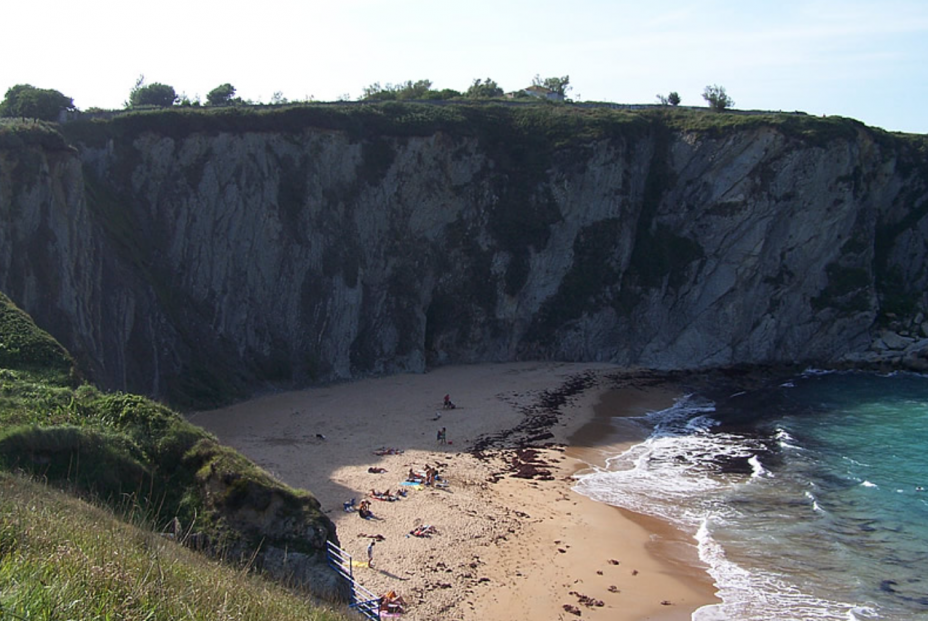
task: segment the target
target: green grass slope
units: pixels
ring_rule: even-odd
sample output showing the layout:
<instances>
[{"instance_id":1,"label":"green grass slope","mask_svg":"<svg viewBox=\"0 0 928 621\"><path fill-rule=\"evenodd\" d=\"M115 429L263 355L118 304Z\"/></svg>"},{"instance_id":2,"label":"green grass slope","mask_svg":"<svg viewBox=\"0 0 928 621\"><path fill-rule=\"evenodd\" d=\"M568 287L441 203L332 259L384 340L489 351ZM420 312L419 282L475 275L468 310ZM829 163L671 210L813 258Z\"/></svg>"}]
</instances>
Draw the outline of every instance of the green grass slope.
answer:
<instances>
[{"instance_id":1,"label":"green grass slope","mask_svg":"<svg viewBox=\"0 0 928 621\"><path fill-rule=\"evenodd\" d=\"M21 610L38 605L27 618L73 618L62 612L49 616L41 592L58 569L54 551L71 545L79 531L95 531L105 512L76 504L65 509L67 501L43 488L25 484L25 478L40 480L119 514L127 511L156 531L180 529L200 550L235 561L255 560L260 567L263 550L273 547L302 555L322 565L325 541L335 540L334 527L311 494L285 486L237 452L219 444L215 438L162 405L136 395L103 393L90 385L82 383L67 352L0 293L0 471L3 483L0 531L0 607ZM20 519L15 516L30 506L59 507L42 518L50 534L46 549L20 545L30 539L29 511ZM92 572L105 565L82 563L74 569ZM331 592L331 585L303 584L310 590ZM122 543L113 541L108 553L118 555ZM287 575L278 568L264 567L277 576ZM162 597L173 600L176 594L163 589ZM107 537L94 544L103 551ZM136 539L146 536L140 531L130 535ZM96 578L85 574L80 580L91 581ZM31 589L38 591L34 596L22 594ZM220 618L206 614L194 618ZM100 599L101 611L109 604ZM56 514L63 523L55 526ZM270 528L260 524L280 524Z\"/></svg>"},{"instance_id":2,"label":"green grass slope","mask_svg":"<svg viewBox=\"0 0 928 621\"><path fill-rule=\"evenodd\" d=\"M162 620L271 619L278 621L341 621L350 617L323 604L312 603L280 585L192 552L152 530L150 522L134 526L107 511L18 476L0 471L0 619ZM126 506L125 518L139 517Z\"/></svg>"}]
</instances>

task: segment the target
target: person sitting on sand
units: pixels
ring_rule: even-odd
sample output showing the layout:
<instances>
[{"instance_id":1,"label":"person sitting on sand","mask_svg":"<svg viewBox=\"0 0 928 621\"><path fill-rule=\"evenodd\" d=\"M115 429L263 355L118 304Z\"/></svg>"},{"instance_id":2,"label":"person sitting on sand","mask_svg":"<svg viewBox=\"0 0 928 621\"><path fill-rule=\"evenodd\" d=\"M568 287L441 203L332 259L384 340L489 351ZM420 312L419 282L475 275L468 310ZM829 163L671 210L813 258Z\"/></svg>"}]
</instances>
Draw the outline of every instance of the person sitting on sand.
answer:
<instances>
[{"instance_id":1,"label":"person sitting on sand","mask_svg":"<svg viewBox=\"0 0 928 621\"><path fill-rule=\"evenodd\" d=\"M383 615L388 614L396 615L405 613L407 605L403 598L391 590L380 598L379 612Z\"/></svg>"},{"instance_id":2,"label":"person sitting on sand","mask_svg":"<svg viewBox=\"0 0 928 621\"><path fill-rule=\"evenodd\" d=\"M363 500L359 506L358 512L360 517L367 520L373 520L377 519L373 513L370 508L371 504L369 500Z\"/></svg>"},{"instance_id":3,"label":"person sitting on sand","mask_svg":"<svg viewBox=\"0 0 928 621\"><path fill-rule=\"evenodd\" d=\"M443 405L444 409L455 409L455 405L450 399L450 395L446 394L444 397Z\"/></svg>"}]
</instances>

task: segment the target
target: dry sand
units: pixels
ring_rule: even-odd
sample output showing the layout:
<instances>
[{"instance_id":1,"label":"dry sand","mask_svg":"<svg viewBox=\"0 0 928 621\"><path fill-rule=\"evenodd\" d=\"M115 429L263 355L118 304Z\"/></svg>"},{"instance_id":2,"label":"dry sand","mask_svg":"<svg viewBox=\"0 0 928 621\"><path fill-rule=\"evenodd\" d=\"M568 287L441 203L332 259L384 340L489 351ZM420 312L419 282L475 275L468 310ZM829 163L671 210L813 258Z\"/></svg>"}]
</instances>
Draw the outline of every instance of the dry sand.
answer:
<instances>
[{"instance_id":1,"label":"dry sand","mask_svg":"<svg viewBox=\"0 0 928 621\"><path fill-rule=\"evenodd\" d=\"M616 379L622 370L607 364L515 363L447 367L419 375L400 375L262 397L224 409L191 415L193 423L203 426L290 485L311 490L336 525L341 547L354 556L359 582L378 595L393 589L408 602L408 620L478 620L578 619L623 620L688 619L695 608L715 601L711 581L699 566L692 540L662 522L595 502L572 491L571 475L642 437L637 425L611 422L613 415L633 415L668 406L679 393L671 386L645 387ZM371 500L376 520L365 520L343 510L345 500L370 498L370 490L406 490L406 497L394 502ZM444 487L401 487L409 470L421 470L428 464L439 468ZM368 535L384 537L374 545L373 567L366 567ZM419 525L432 525L438 532L428 537L408 536ZM534 446L549 445L538 453L519 451L531 437ZM447 392L458 407L450 411L440 407ZM448 445L437 443L437 430L447 428ZM516 467L539 478L513 478ZM396 448L401 454L375 455L379 448ZM384 468L384 473L371 473L368 468Z\"/></svg>"}]
</instances>

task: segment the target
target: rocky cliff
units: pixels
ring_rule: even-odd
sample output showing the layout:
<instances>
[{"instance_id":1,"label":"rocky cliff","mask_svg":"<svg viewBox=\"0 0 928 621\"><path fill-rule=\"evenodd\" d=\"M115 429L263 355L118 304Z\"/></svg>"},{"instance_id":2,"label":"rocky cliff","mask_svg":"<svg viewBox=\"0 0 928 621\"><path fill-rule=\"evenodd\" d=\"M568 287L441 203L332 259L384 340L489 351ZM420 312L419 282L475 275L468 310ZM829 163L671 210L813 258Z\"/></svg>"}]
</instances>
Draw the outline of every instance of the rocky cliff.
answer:
<instances>
[{"instance_id":1,"label":"rocky cliff","mask_svg":"<svg viewBox=\"0 0 928 621\"><path fill-rule=\"evenodd\" d=\"M265 385L300 385L456 363L526 359L596 360L661 368L694 368L742 363L827 363L872 359L880 349L917 356L928 281L928 162L925 137L891 135L850 120L787 115L735 116L693 112L641 113L548 106L478 108L395 104L372 107L286 109L267 113L161 112L65 125L61 140L21 138L0 143L0 288L64 344L102 385L164 398L178 405L201 406L241 396Z\"/></svg>"}]
</instances>

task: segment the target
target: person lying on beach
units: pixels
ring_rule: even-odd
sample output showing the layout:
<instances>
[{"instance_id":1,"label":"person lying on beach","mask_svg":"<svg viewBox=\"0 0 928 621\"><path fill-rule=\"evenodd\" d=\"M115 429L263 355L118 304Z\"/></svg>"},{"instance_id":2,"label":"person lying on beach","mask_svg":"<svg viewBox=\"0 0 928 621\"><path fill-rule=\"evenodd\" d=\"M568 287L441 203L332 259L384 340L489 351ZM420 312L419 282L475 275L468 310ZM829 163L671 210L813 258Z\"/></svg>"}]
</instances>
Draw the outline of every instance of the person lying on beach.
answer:
<instances>
[{"instance_id":1,"label":"person lying on beach","mask_svg":"<svg viewBox=\"0 0 928 621\"><path fill-rule=\"evenodd\" d=\"M378 474L385 473L388 471L384 468L380 467L369 467L368 470L369 473Z\"/></svg>"},{"instance_id":2,"label":"person lying on beach","mask_svg":"<svg viewBox=\"0 0 928 621\"><path fill-rule=\"evenodd\" d=\"M417 537L429 537L434 534L438 534L438 532L433 525L420 525L408 533L411 535Z\"/></svg>"},{"instance_id":3,"label":"person lying on beach","mask_svg":"<svg viewBox=\"0 0 928 621\"><path fill-rule=\"evenodd\" d=\"M404 451L399 449L393 448L386 448L382 447L375 450L374 454L378 456L393 455L399 455L404 453Z\"/></svg>"},{"instance_id":4,"label":"person lying on beach","mask_svg":"<svg viewBox=\"0 0 928 621\"><path fill-rule=\"evenodd\" d=\"M379 492L371 488L370 493L371 497L383 501L390 501L390 502L398 500L398 497L391 494L389 488L384 492Z\"/></svg>"},{"instance_id":5,"label":"person lying on beach","mask_svg":"<svg viewBox=\"0 0 928 621\"><path fill-rule=\"evenodd\" d=\"M385 539L384 535L379 534L371 535L363 533L359 533L357 536L360 538L368 538L373 539L377 541L384 541Z\"/></svg>"}]
</instances>

